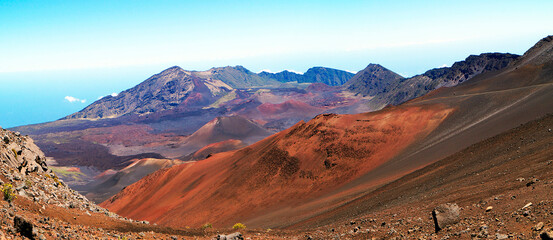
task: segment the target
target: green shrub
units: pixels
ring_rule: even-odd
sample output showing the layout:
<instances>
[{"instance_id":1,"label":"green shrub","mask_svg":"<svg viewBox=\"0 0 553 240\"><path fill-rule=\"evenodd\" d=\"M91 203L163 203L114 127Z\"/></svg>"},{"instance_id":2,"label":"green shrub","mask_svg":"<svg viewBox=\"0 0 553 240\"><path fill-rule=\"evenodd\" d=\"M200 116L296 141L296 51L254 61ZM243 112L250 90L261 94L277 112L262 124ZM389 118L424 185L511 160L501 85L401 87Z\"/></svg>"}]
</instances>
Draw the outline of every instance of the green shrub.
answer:
<instances>
[{"instance_id":1,"label":"green shrub","mask_svg":"<svg viewBox=\"0 0 553 240\"><path fill-rule=\"evenodd\" d=\"M237 230L238 229L243 229L247 227L243 224L241 223L236 223L235 225L234 223L233 229Z\"/></svg>"},{"instance_id":2,"label":"green shrub","mask_svg":"<svg viewBox=\"0 0 553 240\"><path fill-rule=\"evenodd\" d=\"M4 196L4 200L10 202L12 202L16 197L14 189L12 185L8 183L3 185L2 190Z\"/></svg>"},{"instance_id":3,"label":"green shrub","mask_svg":"<svg viewBox=\"0 0 553 240\"><path fill-rule=\"evenodd\" d=\"M28 188L26 189L30 189L32 185L32 182L30 180L26 179L25 182L25 186Z\"/></svg>"},{"instance_id":4,"label":"green shrub","mask_svg":"<svg viewBox=\"0 0 553 240\"><path fill-rule=\"evenodd\" d=\"M202 226L202 230L203 228L204 230L208 228L213 228L211 223L206 223Z\"/></svg>"}]
</instances>

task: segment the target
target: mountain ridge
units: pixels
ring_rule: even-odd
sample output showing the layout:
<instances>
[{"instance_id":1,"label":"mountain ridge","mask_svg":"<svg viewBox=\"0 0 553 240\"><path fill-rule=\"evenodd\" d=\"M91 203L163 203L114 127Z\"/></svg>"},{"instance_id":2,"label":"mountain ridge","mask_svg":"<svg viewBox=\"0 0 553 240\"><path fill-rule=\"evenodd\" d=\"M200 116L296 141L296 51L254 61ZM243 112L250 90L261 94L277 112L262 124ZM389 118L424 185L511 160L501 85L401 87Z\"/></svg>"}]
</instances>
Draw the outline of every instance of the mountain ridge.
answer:
<instances>
[{"instance_id":1,"label":"mountain ridge","mask_svg":"<svg viewBox=\"0 0 553 240\"><path fill-rule=\"evenodd\" d=\"M443 87L452 87L469 80L482 73L497 71L505 68L517 60L520 56L515 54L505 53L484 53L479 55L470 55L464 60L456 62L450 67L437 68L429 70L422 74L407 78L397 79L384 86L383 89L379 89L370 101L371 105L378 109L388 105L397 105L407 101L421 96L433 90Z\"/></svg>"},{"instance_id":2,"label":"mountain ridge","mask_svg":"<svg viewBox=\"0 0 553 240\"><path fill-rule=\"evenodd\" d=\"M346 83L355 74L345 71L331 68L323 67L310 67L305 73L301 74L293 72L286 70L279 72L275 73L271 73L264 71L259 73L260 76L276 80L284 83L288 82L307 83L322 83L326 84L330 86L340 86Z\"/></svg>"}]
</instances>

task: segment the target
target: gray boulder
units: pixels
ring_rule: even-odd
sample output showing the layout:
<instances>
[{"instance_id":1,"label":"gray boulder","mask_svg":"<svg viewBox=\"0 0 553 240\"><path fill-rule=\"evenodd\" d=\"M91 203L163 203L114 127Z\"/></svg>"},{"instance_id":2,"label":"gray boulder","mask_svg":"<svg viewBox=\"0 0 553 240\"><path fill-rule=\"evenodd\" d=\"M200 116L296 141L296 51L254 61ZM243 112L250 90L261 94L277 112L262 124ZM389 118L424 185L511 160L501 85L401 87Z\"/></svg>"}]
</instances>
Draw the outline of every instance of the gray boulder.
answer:
<instances>
[{"instance_id":1,"label":"gray boulder","mask_svg":"<svg viewBox=\"0 0 553 240\"><path fill-rule=\"evenodd\" d=\"M241 233L240 232L236 232L231 234L225 235L219 235L214 239L221 240L242 240L244 239Z\"/></svg>"},{"instance_id":2,"label":"gray boulder","mask_svg":"<svg viewBox=\"0 0 553 240\"><path fill-rule=\"evenodd\" d=\"M435 226L435 231L437 232L446 227L450 225L452 225L458 222L459 222L460 209L458 205L454 203L445 203L447 204L442 204L436 207L432 212L432 214Z\"/></svg>"}]
</instances>

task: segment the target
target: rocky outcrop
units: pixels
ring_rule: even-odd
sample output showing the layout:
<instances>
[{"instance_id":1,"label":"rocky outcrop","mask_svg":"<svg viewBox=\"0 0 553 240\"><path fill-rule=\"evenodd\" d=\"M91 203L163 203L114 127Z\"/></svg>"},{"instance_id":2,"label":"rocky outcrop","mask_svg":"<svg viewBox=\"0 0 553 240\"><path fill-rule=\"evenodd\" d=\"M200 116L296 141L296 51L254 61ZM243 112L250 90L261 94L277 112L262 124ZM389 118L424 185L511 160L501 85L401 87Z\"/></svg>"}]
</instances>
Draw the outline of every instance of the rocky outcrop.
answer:
<instances>
[{"instance_id":1,"label":"rocky outcrop","mask_svg":"<svg viewBox=\"0 0 553 240\"><path fill-rule=\"evenodd\" d=\"M0 128L0 135L1 139L0 144L0 178L5 179L7 183L0 180L0 184L5 185L10 184L16 196L26 198L36 203L43 204L49 204L68 209L73 208L99 213L103 213L110 217L121 218L117 215L90 202L87 198L70 188L49 169L46 164L46 158L40 149L36 146L31 138L27 136L23 136L17 132L14 132Z\"/></svg>"},{"instance_id":2,"label":"rocky outcrop","mask_svg":"<svg viewBox=\"0 0 553 240\"><path fill-rule=\"evenodd\" d=\"M46 172L50 172L46 164L46 158L43 152L36 146L31 138L27 136L23 136L18 132L13 132L6 130L0 128L0 137L3 139L0 142L0 158L3 164L13 169L16 169L19 175L27 175L33 172L41 173Z\"/></svg>"}]
</instances>

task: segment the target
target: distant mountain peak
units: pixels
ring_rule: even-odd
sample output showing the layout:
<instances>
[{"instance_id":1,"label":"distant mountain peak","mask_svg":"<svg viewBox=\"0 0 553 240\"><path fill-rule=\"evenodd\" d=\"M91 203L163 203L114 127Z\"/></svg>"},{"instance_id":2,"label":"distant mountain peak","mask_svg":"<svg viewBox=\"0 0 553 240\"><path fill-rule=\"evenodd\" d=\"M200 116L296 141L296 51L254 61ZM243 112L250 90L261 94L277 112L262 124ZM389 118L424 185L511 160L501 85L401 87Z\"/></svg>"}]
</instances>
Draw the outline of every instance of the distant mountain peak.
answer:
<instances>
[{"instance_id":1,"label":"distant mountain peak","mask_svg":"<svg viewBox=\"0 0 553 240\"><path fill-rule=\"evenodd\" d=\"M387 90L391 85L395 84L404 78L400 75L378 64L370 63L366 68L359 72L344 85L348 88L347 89L353 92L359 93L365 96L372 96L381 93Z\"/></svg>"},{"instance_id":2,"label":"distant mountain peak","mask_svg":"<svg viewBox=\"0 0 553 240\"><path fill-rule=\"evenodd\" d=\"M184 71L184 69L179 66L175 65L175 66L170 67L163 71L161 72L170 71Z\"/></svg>"},{"instance_id":3,"label":"distant mountain peak","mask_svg":"<svg viewBox=\"0 0 553 240\"><path fill-rule=\"evenodd\" d=\"M368 63L370 64L366 67L370 69L373 68L385 68L381 65L376 63Z\"/></svg>"},{"instance_id":4,"label":"distant mountain peak","mask_svg":"<svg viewBox=\"0 0 553 240\"><path fill-rule=\"evenodd\" d=\"M231 67L231 68L241 71L247 72L251 72L250 71L241 65L237 65L233 67Z\"/></svg>"},{"instance_id":5,"label":"distant mountain peak","mask_svg":"<svg viewBox=\"0 0 553 240\"><path fill-rule=\"evenodd\" d=\"M186 71L178 66L174 66L164 70L161 72L152 76L134 87L120 93L115 97L111 97L103 98L95 102L78 112L65 117L65 119L74 118L84 118L88 119L107 118L116 118L124 115L131 114L144 115L180 107L183 108L199 108L208 105L215 101L215 96L233 89L220 80L203 78L193 75L192 72Z\"/></svg>"}]
</instances>

